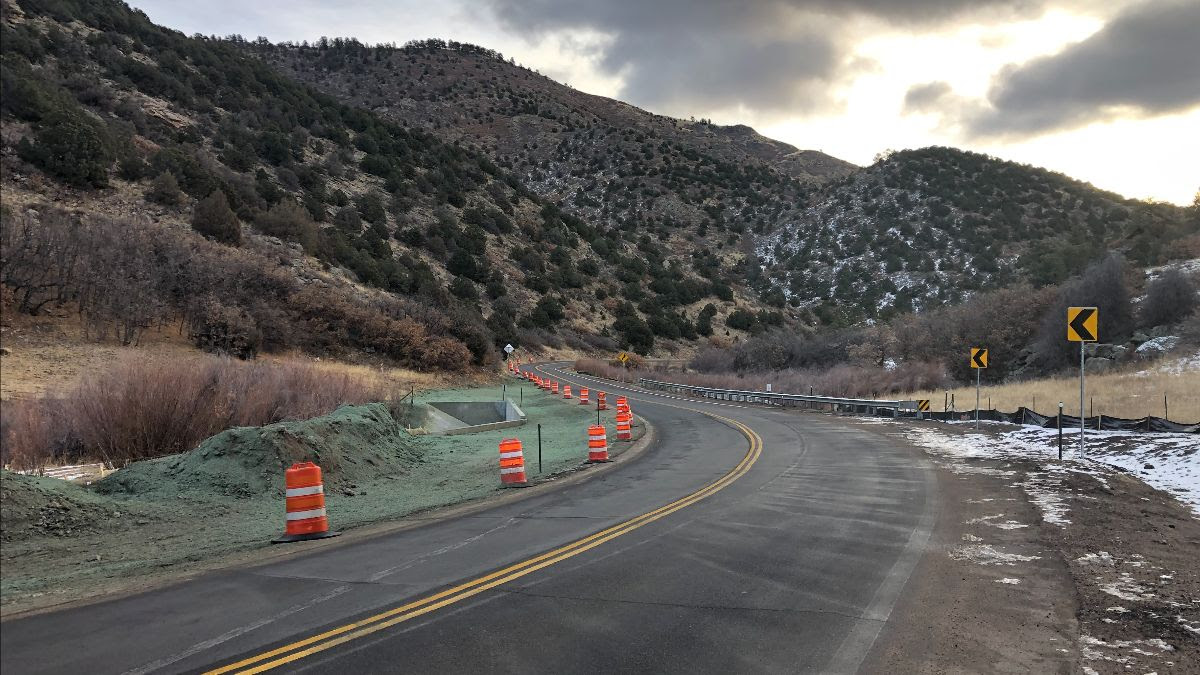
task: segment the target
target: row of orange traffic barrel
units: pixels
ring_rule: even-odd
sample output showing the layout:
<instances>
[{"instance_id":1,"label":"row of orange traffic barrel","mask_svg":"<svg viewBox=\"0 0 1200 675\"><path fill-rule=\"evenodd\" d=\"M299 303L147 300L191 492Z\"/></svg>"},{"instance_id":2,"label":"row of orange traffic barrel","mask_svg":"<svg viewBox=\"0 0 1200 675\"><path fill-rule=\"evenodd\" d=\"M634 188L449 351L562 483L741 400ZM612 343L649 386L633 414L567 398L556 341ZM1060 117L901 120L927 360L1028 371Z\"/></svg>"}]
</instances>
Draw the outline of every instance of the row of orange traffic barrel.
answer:
<instances>
[{"instance_id":1,"label":"row of orange traffic barrel","mask_svg":"<svg viewBox=\"0 0 1200 675\"><path fill-rule=\"evenodd\" d=\"M523 449L521 441L515 438L502 440L499 447L501 480L503 486L522 486L528 484L524 466ZM510 363L509 369L514 375L527 379L540 388L555 395L561 394L565 401L573 398L571 385L537 375L530 371L521 371L518 365ZM606 428L601 425L591 425L588 429L588 463L609 462ZM632 441L632 422L633 416L626 397L619 395L616 399L617 412L616 419L617 440L622 441ZM596 391L597 410L607 410L606 392ZM579 404L590 404L590 390L585 387L579 387Z\"/></svg>"},{"instance_id":2,"label":"row of orange traffic barrel","mask_svg":"<svg viewBox=\"0 0 1200 675\"><path fill-rule=\"evenodd\" d=\"M293 464L285 473L285 499L286 511L285 534L273 541L279 543L325 538L341 534L330 529L326 511L321 468L315 464L307 461ZM501 485L510 487L527 485L522 446L520 439L508 438L499 443ZM601 425L590 425L587 436L587 462L594 463L609 461L606 428ZM620 395L616 400L617 411L616 420L617 438L621 441L632 441L632 414L626 397ZM527 372L522 372L515 364L509 366L512 373L526 378L554 394L559 394L559 383ZM606 392L596 391L597 410L607 410ZM580 387L579 400L581 404L589 404L589 389ZM572 399L571 385L563 384L563 399Z\"/></svg>"}]
</instances>

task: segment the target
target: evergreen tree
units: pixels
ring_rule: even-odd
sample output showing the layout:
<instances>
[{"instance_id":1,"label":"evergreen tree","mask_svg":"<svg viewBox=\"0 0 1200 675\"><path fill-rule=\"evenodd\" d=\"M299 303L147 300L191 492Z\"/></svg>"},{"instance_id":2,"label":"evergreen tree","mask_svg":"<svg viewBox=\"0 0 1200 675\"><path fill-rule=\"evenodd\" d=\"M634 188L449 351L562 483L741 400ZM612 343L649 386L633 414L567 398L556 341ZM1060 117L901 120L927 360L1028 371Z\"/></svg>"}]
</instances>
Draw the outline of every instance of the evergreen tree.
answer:
<instances>
[{"instance_id":1,"label":"evergreen tree","mask_svg":"<svg viewBox=\"0 0 1200 675\"><path fill-rule=\"evenodd\" d=\"M148 201L167 206L178 206L182 200L183 196L174 174L168 171L164 171L154 178L145 196Z\"/></svg>"},{"instance_id":2,"label":"evergreen tree","mask_svg":"<svg viewBox=\"0 0 1200 675\"><path fill-rule=\"evenodd\" d=\"M234 246L240 246L242 242L241 224L229 205L228 201L223 191L215 190L209 196L198 202L194 208L192 222L193 229L205 236L219 242Z\"/></svg>"},{"instance_id":3,"label":"evergreen tree","mask_svg":"<svg viewBox=\"0 0 1200 675\"><path fill-rule=\"evenodd\" d=\"M113 160L105 129L78 107L63 107L51 111L38 126L34 142L24 138L18 146L19 155L48 173L75 187L87 188L107 185L108 169Z\"/></svg>"}]
</instances>

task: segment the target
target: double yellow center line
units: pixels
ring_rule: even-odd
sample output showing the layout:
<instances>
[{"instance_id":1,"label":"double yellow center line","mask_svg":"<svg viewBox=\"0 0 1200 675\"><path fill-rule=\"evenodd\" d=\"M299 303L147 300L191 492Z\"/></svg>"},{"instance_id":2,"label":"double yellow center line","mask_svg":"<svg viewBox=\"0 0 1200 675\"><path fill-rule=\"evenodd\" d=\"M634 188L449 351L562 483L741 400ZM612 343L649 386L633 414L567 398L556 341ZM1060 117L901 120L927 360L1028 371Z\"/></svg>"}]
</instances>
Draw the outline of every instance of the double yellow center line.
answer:
<instances>
[{"instance_id":1,"label":"double yellow center line","mask_svg":"<svg viewBox=\"0 0 1200 675\"><path fill-rule=\"evenodd\" d=\"M738 429L749 440L749 448L739 464L720 478L695 492L663 506L566 545L429 596L363 619L209 671L209 675L233 672L248 673L264 672L388 628L461 601L587 551L691 505L721 490L748 472L762 452L762 439L756 432L740 422L707 412L701 413Z\"/></svg>"}]
</instances>

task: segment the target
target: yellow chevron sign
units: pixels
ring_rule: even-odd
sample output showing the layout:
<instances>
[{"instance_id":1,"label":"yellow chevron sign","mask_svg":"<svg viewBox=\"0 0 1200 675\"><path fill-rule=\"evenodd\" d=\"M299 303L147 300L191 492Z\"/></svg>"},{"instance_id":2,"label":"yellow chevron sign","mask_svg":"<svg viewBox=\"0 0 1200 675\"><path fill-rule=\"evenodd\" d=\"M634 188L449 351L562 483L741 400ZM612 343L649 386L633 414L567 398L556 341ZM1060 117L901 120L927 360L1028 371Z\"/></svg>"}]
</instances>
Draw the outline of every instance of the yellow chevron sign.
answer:
<instances>
[{"instance_id":1,"label":"yellow chevron sign","mask_svg":"<svg viewBox=\"0 0 1200 675\"><path fill-rule=\"evenodd\" d=\"M1067 341L1092 342L1098 341L1098 307L1069 307L1067 311Z\"/></svg>"},{"instance_id":2,"label":"yellow chevron sign","mask_svg":"<svg viewBox=\"0 0 1200 675\"><path fill-rule=\"evenodd\" d=\"M972 368L988 368L988 348L970 348L970 360Z\"/></svg>"}]
</instances>

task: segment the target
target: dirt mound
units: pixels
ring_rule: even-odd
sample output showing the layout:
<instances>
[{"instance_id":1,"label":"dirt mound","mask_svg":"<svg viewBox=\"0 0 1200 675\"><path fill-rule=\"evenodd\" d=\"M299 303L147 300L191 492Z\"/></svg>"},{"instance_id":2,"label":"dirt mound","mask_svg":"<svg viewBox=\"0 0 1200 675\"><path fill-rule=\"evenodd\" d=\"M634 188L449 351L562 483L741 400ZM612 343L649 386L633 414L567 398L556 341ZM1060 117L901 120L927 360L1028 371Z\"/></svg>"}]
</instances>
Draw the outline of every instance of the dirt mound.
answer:
<instances>
[{"instance_id":1,"label":"dirt mound","mask_svg":"<svg viewBox=\"0 0 1200 675\"><path fill-rule=\"evenodd\" d=\"M130 519L138 520L144 518L140 508L112 498L96 494L84 487L58 479L25 475L4 471L0 480L0 540L14 541L40 535L68 537L88 533L100 533L124 527Z\"/></svg>"},{"instance_id":2,"label":"dirt mound","mask_svg":"<svg viewBox=\"0 0 1200 675\"><path fill-rule=\"evenodd\" d=\"M420 445L395 421L384 404L375 403L361 406L344 406L327 415L307 420L231 429L211 437L189 452L133 464L98 482L95 487L100 492L155 496L185 493L239 497L283 495L284 471L294 462L310 460L322 467L326 490L347 489L359 482L405 473L407 468L421 460Z\"/></svg>"}]
</instances>

